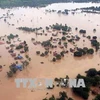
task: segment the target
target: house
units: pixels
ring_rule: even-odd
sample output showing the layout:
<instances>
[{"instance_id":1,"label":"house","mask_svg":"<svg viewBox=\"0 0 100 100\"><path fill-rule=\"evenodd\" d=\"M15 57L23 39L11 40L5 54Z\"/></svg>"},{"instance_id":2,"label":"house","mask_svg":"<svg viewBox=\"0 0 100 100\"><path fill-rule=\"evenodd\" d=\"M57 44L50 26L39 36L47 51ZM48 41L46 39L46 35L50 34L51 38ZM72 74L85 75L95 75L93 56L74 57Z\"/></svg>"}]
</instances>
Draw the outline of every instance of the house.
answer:
<instances>
[{"instance_id":1,"label":"house","mask_svg":"<svg viewBox=\"0 0 100 100\"><path fill-rule=\"evenodd\" d=\"M23 59L23 57L19 55L18 54L17 59Z\"/></svg>"},{"instance_id":2,"label":"house","mask_svg":"<svg viewBox=\"0 0 100 100\"><path fill-rule=\"evenodd\" d=\"M15 67L21 71L22 71L23 68L22 65L16 65Z\"/></svg>"}]
</instances>

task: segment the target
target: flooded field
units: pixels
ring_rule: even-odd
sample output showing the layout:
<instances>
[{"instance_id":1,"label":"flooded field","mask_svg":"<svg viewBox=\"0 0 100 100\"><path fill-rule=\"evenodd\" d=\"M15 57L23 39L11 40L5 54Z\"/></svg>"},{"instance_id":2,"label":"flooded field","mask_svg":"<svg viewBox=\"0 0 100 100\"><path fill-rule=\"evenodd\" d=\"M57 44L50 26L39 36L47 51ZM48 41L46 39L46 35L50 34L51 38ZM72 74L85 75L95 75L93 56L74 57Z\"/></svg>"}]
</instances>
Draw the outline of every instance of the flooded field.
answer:
<instances>
[{"instance_id":1,"label":"flooded field","mask_svg":"<svg viewBox=\"0 0 100 100\"><path fill-rule=\"evenodd\" d=\"M53 94L56 96L58 96L59 91L66 91L68 95L76 100L81 100L83 99L79 97L74 95L71 91L71 89L67 89L55 88L52 90L35 90L32 92L28 89L22 89L24 88L17 89L15 85L14 79L17 78L50 78L54 79L56 77L63 77L67 75L71 78L75 78L77 74L81 74L84 75L84 72L90 68L95 68L99 70L100 68L99 63L100 65L100 53L99 51L93 55L86 56L79 58L75 58L72 53L70 53L66 54L64 58L60 61L56 62L55 63L51 62L52 54L48 57L41 57L36 55L36 50L44 51L44 47L43 49L40 45L34 45L31 40L31 38L35 38L37 41L41 41L48 40L52 35L53 31L49 32L45 30L45 33L49 35L45 36L46 35L41 36L37 36L36 38L36 34L33 32L30 33L21 31L15 28L21 27L25 27L36 28L42 27L44 30L46 26L48 26L57 23L62 24L66 24L72 28L72 31L73 35L77 35L81 37L80 41L76 42L79 48L80 47L91 47L91 43L88 39L81 36L78 31L75 30L76 26L79 29L84 29L87 31L86 35L95 36L99 37L98 38L99 43L100 41L100 16L99 14L95 14L75 13L74 15L70 13L67 15L60 14L54 13L49 13L45 12L45 9L50 9L51 7L49 6L45 8L28 8L30 7L24 8L20 8L4 9L0 9L0 17L4 16L0 20L0 36L9 35L10 33L14 34L18 34L20 39L23 41L26 40L29 46L29 56L31 57L31 61L29 65L29 67L22 71L17 73L13 78L7 78L7 74L5 73L9 70L9 66L12 62L16 62L15 61L8 52L5 47L7 46L6 43L4 45L0 45L0 57L1 55L0 61L0 65L5 65L0 73L0 90L1 88L0 94L0 98L3 100L41 100L47 96L48 97L52 95ZM7 12L12 15L9 15L11 16L6 18L6 23L4 20L6 16ZM73 48L73 45L69 43L67 50L69 50L69 48ZM53 9L57 8L58 10L60 4L58 5L58 9L56 3ZM92 100L93 96L90 96L88 100ZM100 4L92 4L95 6L99 6ZM93 31L94 27L96 30L95 34ZM64 6L60 9L64 9L65 5L64 3ZM39 63L44 61L44 64ZM47 91L50 94L46 95ZM82 7L84 7L84 4L82 4ZM59 38L62 35L58 35ZM56 50L58 49L54 49L54 51ZM85 40L85 42L82 41ZM78 4L76 7L77 8ZM75 8L74 6L73 9Z\"/></svg>"}]
</instances>

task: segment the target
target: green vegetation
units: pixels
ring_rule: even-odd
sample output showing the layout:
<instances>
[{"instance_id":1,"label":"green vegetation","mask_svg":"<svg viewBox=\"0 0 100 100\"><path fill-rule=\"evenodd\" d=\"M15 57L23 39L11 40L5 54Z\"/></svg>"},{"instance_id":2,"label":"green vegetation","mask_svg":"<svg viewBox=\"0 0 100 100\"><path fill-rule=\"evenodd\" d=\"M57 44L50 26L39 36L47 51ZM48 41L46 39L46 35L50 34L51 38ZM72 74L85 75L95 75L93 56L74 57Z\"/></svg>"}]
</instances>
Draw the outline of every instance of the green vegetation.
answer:
<instances>
[{"instance_id":1,"label":"green vegetation","mask_svg":"<svg viewBox=\"0 0 100 100\"><path fill-rule=\"evenodd\" d=\"M21 44L17 46L16 49L19 50L23 48L23 44L22 46Z\"/></svg>"},{"instance_id":2,"label":"green vegetation","mask_svg":"<svg viewBox=\"0 0 100 100\"><path fill-rule=\"evenodd\" d=\"M71 31L71 27L68 27L66 24L64 25L56 23L54 26L54 23L52 27L51 25L51 27L56 30L69 31L67 32Z\"/></svg>"},{"instance_id":3,"label":"green vegetation","mask_svg":"<svg viewBox=\"0 0 100 100\"><path fill-rule=\"evenodd\" d=\"M63 36L62 39L64 42L66 39L66 37Z\"/></svg>"},{"instance_id":4,"label":"green vegetation","mask_svg":"<svg viewBox=\"0 0 100 100\"><path fill-rule=\"evenodd\" d=\"M38 30L42 29L42 27L36 28L23 27L18 27L17 29L28 32L34 32Z\"/></svg>"},{"instance_id":5,"label":"green vegetation","mask_svg":"<svg viewBox=\"0 0 100 100\"><path fill-rule=\"evenodd\" d=\"M70 97L68 97L66 92L64 90L63 92L59 92L59 97L57 99L53 94L49 99L45 98L42 100L75 100Z\"/></svg>"},{"instance_id":6,"label":"green vegetation","mask_svg":"<svg viewBox=\"0 0 100 100\"><path fill-rule=\"evenodd\" d=\"M94 54L94 49L90 48L89 49L85 47L86 48L81 49L83 48L78 48L76 52L74 52L74 56L76 57L80 57L84 55L89 54L91 55Z\"/></svg>"},{"instance_id":7,"label":"green vegetation","mask_svg":"<svg viewBox=\"0 0 100 100\"><path fill-rule=\"evenodd\" d=\"M60 60L61 59L61 55L59 54L57 54L56 57L57 60Z\"/></svg>"},{"instance_id":8,"label":"green vegetation","mask_svg":"<svg viewBox=\"0 0 100 100\"><path fill-rule=\"evenodd\" d=\"M100 94L99 94L95 97L96 98L92 100L100 100Z\"/></svg>"},{"instance_id":9,"label":"green vegetation","mask_svg":"<svg viewBox=\"0 0 100 100\"><path fill-rule=\"evenodd\" d=\"M100 43L97 41L97 37L95 36L93 36L91 42L91 44L94 48L95 46L96 53L99 49L99 47Z\"/></svg>"},{"instance_id":10,"label":"green vegetation","mask_svg":"<svg viewBox=\"0 0 100 100\"><path fill-rule=\"evenodd\" d=\"M81 8L83 10L89 10L96 11L100 11L100 7L96 7L92 6L93 7Z\"/></svg>"},{"instance_id":11,"label":"green vegetation","mask_svg":"<svg viewBox=\"0 0 100 100\"><path fill-rule=\"evenodd\" d=\"M100 77L99 73L100 71L98 71L94 68L92 68L87 71L86 72L86 76L81 76L83 75L78 74L76 78L79 79L84 79L86 87L85 88L79 87L81 88L73 88L73 92L78 95L82 97L84 99L88 99L90 90L92 91L94 90L91 90L91 86L98 87L100 82ZM94 100L99 100L100 96L98 94Z\"/></svg>"},{"instance_id":12,"label":"green vegetation","mask_svg":"<svg viewBox=\"0 0 100 100\"><path fill-rule=\"evenodd\" d=\"M19 36L17 35L15 35L11 34L7 36L8 40L14 39L15 38Z\"/></svg>"},{"instance_id":13,"label":"green vegetation","mask_svg":"<svg viewBox=\"0 0 100 100\"><path fill-rule=\"evenodd\" d=\"M7 73L8 78L9 77L13 77L14 73L15 75L18 69L16 68L16 64L14 63L9 66L9 71ZM24 68L29 65L29 62L26 60L22 62L22 67Z\"/></svg>"},{"instance_id":14,"label":"green vegetation","mask_svg":"<svg viewBox=\"0 0 100 100\"><path fill-rule=\"evenodd\" d=\"M0 0L0 7L4 7L2 8L7 7L19 7L24 6L24 7L28 6L33 7L40 6L44 6L48 4L55 3L66 2L70 2L70 0ZM100 2L100 0L87 0L89 1L85 0L72 0L75 2Z\"/></svg>"},{"instance_id":15,"label":"green vegetation","mask_svg":"<svg viewBox=\"0 0 100 100\"><path fill-rule=\"evenodd\" d=\"M81 29L79 32L79 33L84 34L86 33L86 30Z\"/></svg>"}]
</instances>

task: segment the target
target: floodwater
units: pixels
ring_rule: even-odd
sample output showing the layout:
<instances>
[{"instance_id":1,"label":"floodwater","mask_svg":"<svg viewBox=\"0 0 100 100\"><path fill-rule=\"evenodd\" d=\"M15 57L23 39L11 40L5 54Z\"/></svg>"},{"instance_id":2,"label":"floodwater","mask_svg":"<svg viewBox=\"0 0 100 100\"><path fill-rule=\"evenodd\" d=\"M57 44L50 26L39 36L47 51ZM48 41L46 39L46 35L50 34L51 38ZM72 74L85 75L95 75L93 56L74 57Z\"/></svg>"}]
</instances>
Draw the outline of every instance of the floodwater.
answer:
<instances>
[{"instance_id":1,"label":"floodwater","mask_svg":"<svg viewBox=\"0 0 100 100\"><path fill-rule=\"evenodd\" d=\"M31 37L36 38L37 41L41 41L46 40L50 38L51 34L51 33L46 31L44 32L48 34L48 36L40 36L36 37L34 33L28 33L17 30L16 28L21 26L24 27L24 26L34 28L39 27L43 27L57 23L67 24L68 26L72 27L72 31L73 35L78 35L82 38L81 39L80 41L76 43L79 47L84 47L86 46L91 47L90 42L89 40L79 35L78 31L75 31L75 28L78 27L78 29L86 29L87 31L87 36L89 35L94 36L98 36L98 40L100 41L100 15L98 14L86 14L86 16L85 17L85 13L77 13L73 15L71 13L68 15L59 14L55 13L46 13L44 10L48 8L32 8L26 7L28 8L20 8L4 9L0 9L0 17L2 17L4 13L5 14L10 10L9 14L13 13L15 15L13 16L9 16L12 18L6 18L7 22L4 22L4 18L0 19L0 36L11 34L9 33L18 34L21 40L26 40L29 46L29 56L30 56L32 60L30 63L29 67L22 71L23 72L18 72L13 78L9 79L7 77L6 72L9 71L9 66L12 62L16 62L14 60L5 48L6 44L4 45L0 45L0 57L1 55L0 61L0 65L6 65L3 68L2 72L0 72L0 99L5 100L42 100L43 98L51 96L53 93L56 97L57 96L59 95L59 91L63 91L63 90L67 92L68 96L73 98L76 100L83 100L79 97L74 95L71 91L71 89L67 89L55 88L52 90L35 90L32 92L28 89L22 89L24 88L17 89L15 85L14 79L17 78L47 78L64 77L67 75L71 78L75 78L77 74L81 74L84 75L84 72L90 68L95 68L99 70L100 66L97 65L100 64L100 52L95 53L93 56L87 56L80 58L74 58L72 54L70 53L65 56L61 61L54 63L50 62L52 55L46 58L42 58L42 57L36 55L36 50L44 51L44 50L41 46L37 45L35 47L31 41ZM69 43L68 45L68 49L72 47L73 47L73 45ZM96 28L96 33L92 33L94 28ZM89 100L92 100L93 96L89 96ZM44 61L44 64L39 63ZM46 95L47 91L50 94ZM14 26L10 25L14 23ZM82 42L84 38L85 42ZM65 5L64 3L62 6ZM60 37L60 36L61 35L57 36Z\"/></svg>"},{"instance_id":2,"label":"floodwater","mask_svg":"<svg viewBox=\"0 0 100 100\"><path fill-rule=\"evenodd\" d=\"M100 3L93 3L89 2L91 3L58 3L52 4L47 6L46 9L60 10L62 10L66 9L70 10L78 8L91 7L92 6L96 7L100 6Z\"/></svg>"}]
</instances>

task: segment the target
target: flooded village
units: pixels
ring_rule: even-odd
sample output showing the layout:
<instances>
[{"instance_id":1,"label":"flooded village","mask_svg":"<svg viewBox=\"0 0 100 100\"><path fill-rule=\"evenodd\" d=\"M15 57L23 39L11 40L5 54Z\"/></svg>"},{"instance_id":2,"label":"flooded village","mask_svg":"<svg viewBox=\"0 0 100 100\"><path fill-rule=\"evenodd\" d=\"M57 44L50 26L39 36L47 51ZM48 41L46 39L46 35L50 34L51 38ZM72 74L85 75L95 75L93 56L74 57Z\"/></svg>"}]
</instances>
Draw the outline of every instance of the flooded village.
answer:
<instances>
[{"instance_id":1,"label":"flooded village","mask_svg":"<svg viewBox=\"0 0 100 100\"><path fill-rule=\"evenodd\" d=\"M6 8L4 9L0 8L0 87L1 91L0 92L0 98L3 100L100 100L100 59L100 14L97 12L91 12L89 13L79 8L89 7L93 6L99 9L100 3L97 4L93 3L59 3L57 4L52 4L45 7L36 8L32 7L22 7ZM52 85L45 88L41 90L33 88L30 89L26 88L16 88L15 79L17 78L37 78L51 79L54 81ZM70 79L68 78L77 79L81 78L85 80L86 85L85 89L81 87L77 89L78 88L68 88L66 79ZM93 8L87 8L91 10Z\"/></svg>"}]
</instances>

